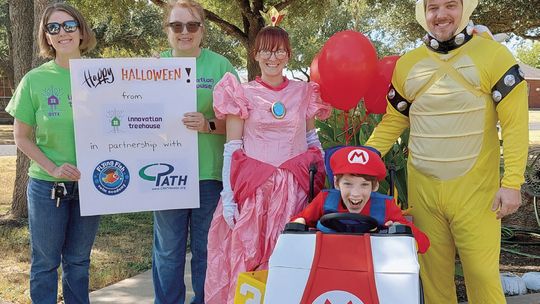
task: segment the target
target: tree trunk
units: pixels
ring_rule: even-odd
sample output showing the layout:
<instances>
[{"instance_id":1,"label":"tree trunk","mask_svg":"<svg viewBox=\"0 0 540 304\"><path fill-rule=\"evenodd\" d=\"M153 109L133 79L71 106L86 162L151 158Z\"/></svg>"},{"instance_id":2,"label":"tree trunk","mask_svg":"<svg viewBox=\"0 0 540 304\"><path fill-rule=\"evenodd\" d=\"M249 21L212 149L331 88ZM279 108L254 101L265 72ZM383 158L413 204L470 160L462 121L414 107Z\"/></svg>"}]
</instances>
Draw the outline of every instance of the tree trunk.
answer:
<instances>
[{"instance_id":1,"label":"tree trunk","mask_svg":"<svg viewBox=\"0 0 540 304\"><path fill-rule=\"evenodd\" d=\"M35 39L33 37L33 29L27 25L33 23L34 17L32 0L9 0L9 15L11 26L11 46L10 48L13 60L13 68L14 86L18 85L22 77L31 69L32 57L32 46ZM13 190L11 215L15 218L27 217L27 212L26 187L28 179L27 173L29 162L28 158L19 150L17 150L16 172L15 185Z\"/></svg>"},{"instance_id":2,"label":"tree trunk","mask_svg":"<svg viewBox=\"0 0 540 304\"><path fill-rule=\"evenodd\" d=\"M9 10L11 26L11 47L13 59L14 75L14 84L17 86L21 79L31 68L41 64L44 60L39 57L38 39L39 24L40 18L45 8L48 4L62 1L46 0L9 0ZM31 160L19 150L17 150L16 173L14 190L13 190L11 214L13 218L20 218L27 217L28 212L27 208L26 189L28 178L27 172ZM33 27L29 27L28 24L33 24Z\"/></svg>"},{"instance_id":3,"label":"tree trunk","mask_svg":"<svg viewBox=\"0 0 540 304\"><path fill-rule=\"evenodd\" d=\"M256 24L251 24L248 33L248 42L246 48L248 56L247 61L248 80L250 81L255 79L256 76L261 75L260 67L257 61L253 58L252 53L255 43L255 39L260 30L263 28L263 25L257 22Z\"/></svg>"},{"instance_id":4,"label":"tree trunk","mask_svg":"<svg viewBox=\"0 0 540 304\"><path fill-rule=\"evenodd\" d=\"M2 69L5 73L4 77L7 77L8 81L8 87L10 88L14 88L14 78L12 48L11 50L12 44L11 40L12 36L8 33L11 33L11 23L9 19L9 6L7 2L4 4L6 7L7 16L6 23L6 27L7 39L8 47L9 47L7 56L5 59L1 59L2 63Z\"/></svg>"},{"instance_id":5,"label":"tree trunk","mask_svg":"<svg viewBox=\"0 0 540 304\"><path fill-rule=\"evenodd\" d=\"M34 26L33 33L35 33L33 41L33 48L32 67L36 67L48 60L43 58L39 56L39 52L38 33L40 24L40 20L43 13L46 7L50 4L54 3L65 2L60 0L34 0L33 9Z\"/></svg>"}]
</instances>

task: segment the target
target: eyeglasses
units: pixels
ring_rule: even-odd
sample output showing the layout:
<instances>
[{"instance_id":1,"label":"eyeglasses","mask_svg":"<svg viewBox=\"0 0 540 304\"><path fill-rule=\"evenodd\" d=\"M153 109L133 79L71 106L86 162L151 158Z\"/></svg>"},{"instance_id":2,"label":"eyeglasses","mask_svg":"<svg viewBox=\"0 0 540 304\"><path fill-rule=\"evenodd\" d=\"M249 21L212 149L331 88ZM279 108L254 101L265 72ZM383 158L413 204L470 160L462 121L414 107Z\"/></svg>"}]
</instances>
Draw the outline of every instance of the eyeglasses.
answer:
<instances>
[{"instance_id":1,"label":"eyeglasses","mask_svg":"<svg viewBox=\"0 0 540 304\"><path fill-rule=\"evenodd\" d=\"M288 52L285 50L280 50L282 49L274 51L262 50L258 52L259 56L263 59L270 59L273 53L275 57L277 59L284 59L288 56Z\"/></svg>"},{"instance_id":2,"label":"eyeglasses","mask_svg":"<svg viewBox=\"0 0 540 304\"><path fill-rule=\"evenodd\" d=\"M63 28L66 33L70 33L74 32L78 29L79 25L78 21L72 20L67 20L69 21L65 21L62 23L55 22L47 23L45 26L45 31L51 35L55 35L59 34L61 26Z\"/></svg>"},{"instance_id":3,"label":"eyeglasses","mask_svg":"<svg viewBox=\"0 0 540 304\"><path fill-rule=\"evenodd\" d=\"M185 26L188 32L191 33L196 33L202 25L202 22L191 21L186 23L178 22L172 22L168 24L168 25L174 33L182 33L184 30L184 26Z\"/></svg>"}]
</instances>

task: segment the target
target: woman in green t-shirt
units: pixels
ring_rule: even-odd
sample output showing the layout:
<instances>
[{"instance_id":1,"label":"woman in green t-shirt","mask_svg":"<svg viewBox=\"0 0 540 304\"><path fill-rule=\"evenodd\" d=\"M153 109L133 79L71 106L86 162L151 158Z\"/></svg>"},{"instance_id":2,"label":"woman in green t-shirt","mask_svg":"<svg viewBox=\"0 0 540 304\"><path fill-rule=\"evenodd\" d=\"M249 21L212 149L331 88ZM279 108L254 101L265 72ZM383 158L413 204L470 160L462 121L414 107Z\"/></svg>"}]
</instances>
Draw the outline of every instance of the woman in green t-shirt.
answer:
<instances>
[{"instance_id":1,"label":"woman in green t-shirt","mask_svg":"<svg viewBox=\"0 0 540 304\"><path fill-rule=\"evenodd\" d=\"M14 128L14 136L17 147L31 159L27 192L31 249L30 294L33 303L57 303L58 283L58 267L62 264L62 290L65 303L89 303L89 275L90 253L99 224L99 216L80 216L79 196L77 183L81 174L76 165L69 67L69 60L77 58L95 46L96 39L83 17L76 9L66 4L49 5L45 10L41 19L38 40L41 56L54 59L30 71L23 77L5 111L15 117Z\"/></svg>"},{"instance_id":2,"label":"woman in green t-shirt","mask_svg":"<svg viewBox=\"0 0 540 304\"><path fill-rule=\"evenodd\" d=\"M200 46L204 35L205 25L204 10L199 3L191 0L179 0L168 4L164 17L164 27L171 49L161 53L161 57L196 57L197 95L197 112L184 113L183 127L198 133L198 145L200 189L200 208L158 211L154 212L153 280L156 304L165 303L184 303L185 298L184 271L188 231L190 236L192 282L194 295L189 303L204 303L204 288L207 260L207 237L210 224L222 190L221 173L223 162L223 149L225 141L225 122L215 119L213 108L213 87L227 71L236 74L230 62L224 57Z\"/></svg>"}]
</instances>

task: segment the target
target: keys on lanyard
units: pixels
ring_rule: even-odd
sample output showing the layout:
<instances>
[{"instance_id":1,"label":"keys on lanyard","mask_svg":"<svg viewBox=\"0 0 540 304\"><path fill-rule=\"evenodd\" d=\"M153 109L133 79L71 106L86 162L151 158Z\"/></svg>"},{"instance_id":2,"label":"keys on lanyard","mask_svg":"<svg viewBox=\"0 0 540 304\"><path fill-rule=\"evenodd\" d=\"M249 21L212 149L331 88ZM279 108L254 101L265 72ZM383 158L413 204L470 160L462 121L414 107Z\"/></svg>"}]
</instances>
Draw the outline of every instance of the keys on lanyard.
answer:
<instances>
[{"instance_id":1,"label":"keys on lanyard","mask_svg":"<svg viewBox=\"0 0 540 304\"><path fill-rule=\"evenodd\" d=\"M67 191L64 183L60 182L54 182L53 186L51 189L51 199L56 199L56 207L58 208L60 205L60 201L67 193Z\"/></svg>"}]
</instances>

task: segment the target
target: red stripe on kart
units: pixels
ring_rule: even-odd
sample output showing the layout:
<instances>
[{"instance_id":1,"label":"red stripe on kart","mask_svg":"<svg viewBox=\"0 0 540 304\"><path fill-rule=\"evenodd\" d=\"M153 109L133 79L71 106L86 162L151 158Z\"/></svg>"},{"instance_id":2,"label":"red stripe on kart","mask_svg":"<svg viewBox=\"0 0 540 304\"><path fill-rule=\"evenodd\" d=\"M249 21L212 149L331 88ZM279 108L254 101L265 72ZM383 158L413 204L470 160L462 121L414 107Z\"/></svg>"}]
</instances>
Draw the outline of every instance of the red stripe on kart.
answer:
<instances>
[{"instance_id":1,"label":"red stripe on kart","mask_svg":"<svg viewBox=\"0 0 540 304\"><path fill-rule=\"evenodd\" d=\"M334 234L325 234L317 232L316 239L315 252L311 270L301 302L303 304L312 304L316 299L318 303L333 303L332 299L338 296L340 300L346 299L345 304L348 300L352 303L358 303L358 299L367 304L379 304L375 282L370 238L370 234L358 235Z\"/></svg>"}]
</instances>

